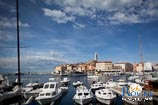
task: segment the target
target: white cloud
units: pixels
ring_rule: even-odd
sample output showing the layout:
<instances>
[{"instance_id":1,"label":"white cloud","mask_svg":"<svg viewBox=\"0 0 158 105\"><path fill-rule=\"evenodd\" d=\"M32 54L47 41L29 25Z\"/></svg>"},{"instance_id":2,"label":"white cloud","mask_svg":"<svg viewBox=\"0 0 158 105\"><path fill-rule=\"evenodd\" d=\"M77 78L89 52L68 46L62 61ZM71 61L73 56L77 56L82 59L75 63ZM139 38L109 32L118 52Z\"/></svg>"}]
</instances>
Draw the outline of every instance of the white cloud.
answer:
<instances>
[{"instance_id":1,"label":"white cloud","mask_svg":"<svg viewBox=\"0 0 158 105\"><path fill-rule=\"evenodd\" d=\"M10 18L4 17L0 17L0 26L4 28L15 28L17 23L16 20L16 18ZM31 26L27 23L24 23L20 21L19 24L21 27L29 27Z\"/></svg>"},{"instance_id":2,"label":"white cloud","mask_svg":"<svg viewBox=\"0 0 158 105\"><path fill-rule=\"evenodd\" d=\"M51 17L52 19L53 20L57 22L58 23L64 23L71 22L75 20L75 17L71 16L69 16L65 13L60 10L53 10L45 8L43 8L44 14L47 16Z\"/></svg>"},{"instance_id":3,"label":"white cloud","mask_svg":"<svg viewBox=\"0 0 158 105\"><path fill-rule=\"evenodd\" d=\"M85 28L85 25L83 24L76 23L72 26L77 29Z\"/></svg>"},{"instance_id":4,"label":"white cloud","mask_svg":"<svg viewBox=\"0 0 158 105\"><path fill-rule=\"evenodd\" d=\"M96 15L97 17L97 21L100 20L104 22L103 20L113 24L114 23L124 24L139 23L151 21L157 19L158 15L158 8L157 10L158 5L158 1L156 0L145 0L147 1L141 0L42 0L45 2L50 5L54 5L55 4L60 6L62 11L63 11L68 14L69 14L74 17L77 18L77 16L86 16L90 18L91 19L96 19ZM110 17L113 13L113 16L109 18ZM59 9L58 11L60 11Z\"/></svg>"},{"instance_id":5,"label":"white cloud","mask_svg":"<svg viewBox=\"0 0 158 105\"><path fill-rule=\"evenodd\" d=\"M126 23L139 23L142 21L140 21L138 16L133 14L129 15L130 14L125 14L120 12L116 12L112 17L109 17L109 19L112 23L113 24Z\"/></svg>"}]
</instances>

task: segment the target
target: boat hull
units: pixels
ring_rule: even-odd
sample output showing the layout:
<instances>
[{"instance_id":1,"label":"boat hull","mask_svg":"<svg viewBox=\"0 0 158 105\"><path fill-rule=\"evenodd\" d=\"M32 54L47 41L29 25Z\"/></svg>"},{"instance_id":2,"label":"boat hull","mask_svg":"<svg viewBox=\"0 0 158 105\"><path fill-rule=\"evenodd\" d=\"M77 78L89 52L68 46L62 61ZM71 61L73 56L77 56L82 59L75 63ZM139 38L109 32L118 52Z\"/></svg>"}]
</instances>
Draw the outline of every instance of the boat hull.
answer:
<instances>
[{"instance_id":1,"label":"boat hull","mask_svg":"<svg viewBox=\"0 0 158 105\"><path fill-rule=\"evenodd\" d=\"M109 104L113 101L110 99L106 99L98 97L96 97L97 101L99 101L99 102L104 104L111 105Z\"/></svg>"},{"instance_id":2,"label":"boat hull","mask_svg":"<svg viewBox=\"0 0 158 105\"><path fill-rule=\"evenodd\" d=\"M76 103L80 105L84 105L90 103L92 100L92 98L88 98L86 99L74 99L75 103Z\"/></svg>"},{"instance_id":3,"label":"boat hull","mask_svg":"<svg viewBox=\"0 0 158 105\"><path fill-rule=\"evenodd\" d=\"M36 99L39 103L43 105L53 103L51 102L55 103L55 101L59 99L61 97L61 93L55 96L51 97L47 98L49 97L42 98L38 98Z\"/></svg>"}]
</instances>

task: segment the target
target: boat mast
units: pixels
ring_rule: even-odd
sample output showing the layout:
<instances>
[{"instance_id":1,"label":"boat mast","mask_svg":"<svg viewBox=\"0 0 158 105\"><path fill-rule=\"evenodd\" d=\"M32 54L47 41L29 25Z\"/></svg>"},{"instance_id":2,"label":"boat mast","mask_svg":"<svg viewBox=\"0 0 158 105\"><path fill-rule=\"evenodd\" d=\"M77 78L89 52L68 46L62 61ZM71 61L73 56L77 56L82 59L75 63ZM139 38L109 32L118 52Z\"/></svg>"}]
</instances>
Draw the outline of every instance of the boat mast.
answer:
<instances>
[{"instance_id":1,"label":"boat mast","mask_svg":"<svg viewBox=\"0 0 158 105\"><path fill-rule=\"evenodd\" d=\"M17 24L16 26L17 32L17 55L18 69L18 84L19 88L21 84L20 69L20 43L19 30L19 0L16 0L16 16L17 22L16 20Z\"/></svg>"},{"instance_id":2,"label":"boat mast","mask_svg":"<svg viewBox=\"0 0 158 105\"><path fill-rule=\"evenodd\" d=\"M140 64L142 64L142 68L143 74L144 76L144 61L143 52L142 39L141 35L139 33L139 50L140 60Z\"/></svg>"}]
</instances>

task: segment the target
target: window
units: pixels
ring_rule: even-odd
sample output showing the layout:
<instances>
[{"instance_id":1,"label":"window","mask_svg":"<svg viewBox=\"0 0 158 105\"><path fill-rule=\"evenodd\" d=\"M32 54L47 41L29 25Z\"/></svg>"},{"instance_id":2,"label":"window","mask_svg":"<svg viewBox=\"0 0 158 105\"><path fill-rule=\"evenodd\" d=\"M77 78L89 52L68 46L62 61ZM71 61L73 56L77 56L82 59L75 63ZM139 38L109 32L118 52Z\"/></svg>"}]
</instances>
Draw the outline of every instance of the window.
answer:
<instances>
[{"instance_id":1,"label":"window","mask_svg":"<svg viewBox=\"0 0 158 105\"><path fill-rule=\"evenodd\" d=\"M81 96L82 94L83 93L78 93L78 96Z\"/></svg>"},{"instance_id":2,"label":"window","mask_svg":"<svg viewBox=\"0 0 158 105\"><path fill-rule=\"evenodd\" d=\"M84 93L85 96L89 95L89 93Z\"/></svg>"},{"instance_id":3,"label":"window","mask_svg":"<svg viewBox=\"0 0 158 105\"><path fill-rule=\"evenodd\" d=\"M43 87L46 89L50 86L48 84Z\"/></svg>"},{"instance_id":4,"label":"window","mask_svg":"<svg viewBox=\"0 0 158 105\"><path fill-rule=\"evenodd\" d=\"M54 84L52 84L51 83L50 88L54 88Z\"/></svg>"},{"instance_id":5,"label":"window","mask_svg":"<svg viewBox=\"0 0 158 105\"><path fill-rule=\"evenodd\" d=\"M46 93L46 96L50 96L50 93Z\"/></svg>"},{"instance_id":6,"label":"window","mask_svg":"<svg viewBox=\"0 0 158 105\"><path fill-rule=\"evenodd\" d=\"M40 96L44 96L44 94L40 94Z\"/></svg>"}]
</instances>

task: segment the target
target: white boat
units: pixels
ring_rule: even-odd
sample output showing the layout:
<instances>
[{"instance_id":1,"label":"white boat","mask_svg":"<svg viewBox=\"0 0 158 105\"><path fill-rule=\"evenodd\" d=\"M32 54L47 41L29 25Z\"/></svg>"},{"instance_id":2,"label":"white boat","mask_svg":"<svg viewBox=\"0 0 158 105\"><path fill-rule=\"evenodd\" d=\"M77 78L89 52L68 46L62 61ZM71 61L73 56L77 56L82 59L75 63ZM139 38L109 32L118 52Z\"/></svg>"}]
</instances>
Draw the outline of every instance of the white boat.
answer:
<instances>
[{"instance_id":1,"label":"white boat","mask_svg":"<svg viewBox=\"0 0 158 105\"><path fill-rule=\"evenodd\" d=\"M106 82L106 83L102 85L107 88L117 87L117 83L112 81L108 81L110 82Z\"/></svg>"},{"instance_id":2,"label":"white boat","mask_svg":"<svg viewBox=\"0 0 158 105\"><path fill-rule=\"evenodd\" d=\"M66 78L62 78L64 79L60 82L63 84L67 84L71 81L69 79L65 77Z\"/></svg>"},{"instance_id":3,"label":"white boat","mask_svg":"<svg viewBox=\"0 0 158 105\"><path fill-rule=\"evenodd\" d=\"M109 105L116 96L116 94L115 94L109 89L99 89L101 90L97 90L95 93L96 99L101 103Z\"/></svg>"},{"instance_id":4,"label":"white boat","mask_svg":"<svg viewBox=\"0 0 158 105\"><path fill-rule=\"evenodd\" d=\"M40 92L38 97L36 97L36 99L40 104L44 105L49 103L53 103L61 97L62 93L61 88L60 88L58 83L56 82L49 82L45 83L43 87L42 92Z\"/></svg>"},{"instance_id":5,"label":"white boat","mask_svg":"<svg viewBox=\"0 0 158 105\"><path fill-rule=\"evenodd\" d=\"M84 83L80 81L75 81L77 82L73 82L73 86L77 87L78 86L82 85Z\"/></svg>"},{"instance_id":6,"label":"white boat","mask_svg":"<svg viewBox=\"0 0 158 105\"><path fill-rule=\"evenodd\" d=\"M103 83L102 82L99 82L91 84L91 86L90 86L92 91L95 92L97 90L105 88L104 87Z\"/></svg>"},{"instance_id":7,"label":"white boat","mask_svg":"<svg viewBox=\"0 0 158 105\"><path fill-rule=\"evenodd\" d=\"M61 84L61 86L60 87L63 93L67 92L69 88L68 88L67 84Z\"/></svg>"},{"instance_id":8,"label":"white boat","mask_svg":"<svg viewBox=\"0 0 158 105\"><path fill-rule=\"evenodd\" d=\"M0 74L0 89L4 88L9 86L9 83L8 78Z\"/></svg>"},{"instance_id":9,"label":"white boat","mask_svg":"<svg viewBox=\"0 0 158 105\"><path fill-rule=\"evenodd\" d=\"M78 88L77 86L76 93L73 98L74 101L78 104L82 105L87 104L91 102L93 98L93 92L92 94L91 90L88 89L84 86L79 86Z\"/></svg>"}]
</instances>

